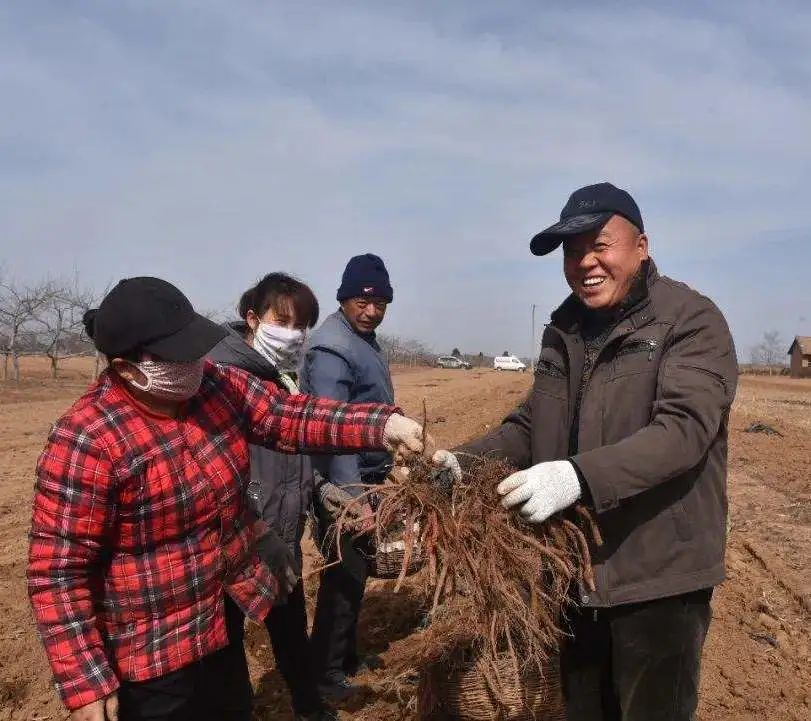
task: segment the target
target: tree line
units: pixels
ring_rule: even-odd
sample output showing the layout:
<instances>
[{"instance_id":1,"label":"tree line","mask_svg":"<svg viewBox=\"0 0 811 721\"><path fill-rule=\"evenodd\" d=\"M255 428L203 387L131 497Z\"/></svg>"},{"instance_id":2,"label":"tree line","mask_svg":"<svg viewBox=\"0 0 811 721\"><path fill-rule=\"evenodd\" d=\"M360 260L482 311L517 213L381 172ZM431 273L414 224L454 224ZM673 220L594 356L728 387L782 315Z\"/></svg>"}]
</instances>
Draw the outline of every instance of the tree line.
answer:
<instances>
[{"instance_id":1,"label":"tree line","mask_svg":"<svg viewBox=\"0 0 811 721\"><path fill-rule=\"evenodd\" d=\"M434 364L437 356L427 345L420 341L383 333L377 333L377 341L388 363L413 366Z\"/></svg>"},{"instance_id":2,"label":"tree line","mask_svg":"<svg viewBox=\"0 0 811 721\"><path fill-rule=\"evenodd\" d=\"M20 381L20 357L28 355L44 355L49 359L52 378L57 378L60 362L66 358L97 355L96 375L98 371L98 355L84 331L82 317L87 310L98 305L108 289L98 292L83 286L77 277L50 279L35 283L25 283L0 275L0 352L3 358L2 379ZM378 341L389 363L407 365L434 365L437 355L423 342L387 334L378 334ZM208 312L203 309L202 314L222 322L225 315L222 310Z\"/></svg>"},{"instance_id":3,"label":"tree line","mask_svg":"<svg viewBox=\"0 0 811 721\"><path fill-rule=\"evenodd\" d=\"M82 286L77 277L50 279L30 284L0 276L0 352L3 356L3 379L20 380L19 358L24 355L44 355L49 359L52 378L57 376L60 360L81 355L93 355L95 351L83 328L82 317L87 310L98 303L100 295L92 290Z\"/></svg>"},{"instance_id":4,"label":"tree line","mask_svg":"<svg viewBox=\"0 0 811 721\"><path fill-rule=\"evenodd\" d=\"M0 353L3 357L2 379L19 381L20 375L19 358L25 355L44 355L49 359L52 378L57 378L60 361L69 357L94 355L96 351L84 332L82 317L89 308L96 306L107 291L96 292L80 283L78 277L50 279L28 284L0 275ZM408 365L434 365L438 355L422 341L381 333L377 338L389 363ZM750 349L750 364L756 367L772 368L784 366L786 358L785 345L776 331L764 332L762 341ZM467 354L454 347L450 354L464 359L479 367L492 365L492 358L482 353Z\"/></svg>"}]
</instances>

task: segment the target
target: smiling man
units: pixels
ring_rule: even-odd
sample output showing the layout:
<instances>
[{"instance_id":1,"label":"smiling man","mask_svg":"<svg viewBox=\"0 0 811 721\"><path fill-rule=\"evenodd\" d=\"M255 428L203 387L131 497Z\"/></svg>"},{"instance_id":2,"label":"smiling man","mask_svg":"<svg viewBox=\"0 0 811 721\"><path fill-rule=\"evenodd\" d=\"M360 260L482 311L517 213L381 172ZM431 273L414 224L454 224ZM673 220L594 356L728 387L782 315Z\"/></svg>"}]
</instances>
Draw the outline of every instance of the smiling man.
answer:
<instances>
[{"instance_id":1,"label":"smiling man","mask_svg":"<svg viewBox=\"0 0 811 721\"><path fill-rule=\"evenodd\" d=\"M592 549L597 590L578 589L578 609L570 618L572 636L563 651L561 663L569 717L581 721L689 721L695 714L701 652L709 623L712 588L724 579L728 415L737 383L737 364L732 340L723 316L710 299L656 272L638 205L627 192L605 182L575 190L562 211L560 221L533 237L530 248L535 255L546 255L563 245L563 271L572 293L554 313L544 333L533 388L523 403L494 431L460 449L466 453L495 455L510 460L519 470L498 484L503 503L536 524L580 501L594 510L605 541L602 547Z\"/></svg>"}]
</instances>

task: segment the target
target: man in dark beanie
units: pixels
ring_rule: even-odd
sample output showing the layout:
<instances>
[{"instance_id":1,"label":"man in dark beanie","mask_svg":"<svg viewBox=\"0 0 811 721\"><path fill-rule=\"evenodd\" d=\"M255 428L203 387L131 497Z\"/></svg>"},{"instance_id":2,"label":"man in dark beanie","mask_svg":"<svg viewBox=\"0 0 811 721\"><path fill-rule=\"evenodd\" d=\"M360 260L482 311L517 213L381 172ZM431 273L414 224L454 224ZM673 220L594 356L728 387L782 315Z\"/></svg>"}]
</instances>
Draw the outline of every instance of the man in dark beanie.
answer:
<instances>
[{"instance_id":1,"label":"man in dark beanie","mask_svg":"<svg viewBox=\"0 0 811 721\"><path fill-rule=\"evenodd\" d=\"M337 560L337 545L341 551L342 562L331 566L322 573L311 640L311 653L322 696L337 701L350 695L355 689L348 679L362 668L376 665L380 660L374 657L360 658L356 648L357 622L367 579L367 565L358 550L368 543L368 538L353 539L347 535L335 540L331 528L345 506L363 490L361 485L382 482L392 465L392 454L374 451L342 456L322 456L313 460L316 473L316 509L322 546L330 561ZM394 393L388 366L374 333L394 296L386 267L378 255L366 254L353 257L347 264L337 296L341 307L325 320L311 338L301 373L302 391L346 402L393 403ZM359 516L371 515L371 509L366 508Z\"/></svg>"}]
</instances>

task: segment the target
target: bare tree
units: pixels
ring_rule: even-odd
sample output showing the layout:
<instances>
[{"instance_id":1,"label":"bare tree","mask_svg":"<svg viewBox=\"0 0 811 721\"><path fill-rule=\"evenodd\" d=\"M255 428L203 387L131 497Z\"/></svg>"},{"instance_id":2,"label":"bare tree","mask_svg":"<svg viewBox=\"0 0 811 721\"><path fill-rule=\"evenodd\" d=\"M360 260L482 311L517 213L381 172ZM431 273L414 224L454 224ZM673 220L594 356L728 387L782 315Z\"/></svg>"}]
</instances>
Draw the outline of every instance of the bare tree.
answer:
<instances>
[{"instance_id":1,"label":"bare tree","mask_svg":"<svg viewBox=\"0 0 811 721\"><path fill-rule=\"evenodd\" d=\"M206 307L197 311L198 313L208 319L221 324L233 319L234 317L234 311L230 304L215 308Z\"/></svg>"},{"instance_id":2,"label":"bare tree","mask_svg":"<svg viewBox=\"0 0 811 721\"><path fill-rule=\"evenodd\" d=\"M762 341L751 349L751 361L753 365L759 365L768 367L770 376L775 366L784 365L785 351L784 344L777 330L764 332Z\"/></svg>"},{"instance_id":3,"label":"bare tree","mask_svg":"<svg viewBox=\"0 0 811 721\"><path fill-rule=\"evenodd\" d=\"M82 316L93 304L95 297L92 291L81 287L76 276L71 282L52 283L43 303L36 314L36 320L38 324L38 338L45 354L50 360L52 378L57 378L59 361L64 358L89 354L92 350L83 332Z\"/></svg>"},{"instance_id":4,"label":"bare tree","mask_svg":"<svg viewBox=\"0 0 811 721\"><path fill-rule=\"evenodd\" d=\"M422 342L411 339L403 339L399 337L379 333L376 338L389 363L399 363L412 366L421 365L433 365L437 356Z\"/></svg>"},{"instance_id":5,"label":"bare tree","mask_svg":"<svg viewBox=\"0 0 811 721\"><path fill-rule=\"evenodd\" d=\"M8 362L11 357L14 381L18 382L20 378L19 362L20 344L25 336L31 337L27 332L36 319L36 315L42 308L51 290L49 281L33 286L24 286L11 280L0 282L0 322L2 326L4 363L3 364L3 380L8 379Z\"/></svg>"}]
</instances>

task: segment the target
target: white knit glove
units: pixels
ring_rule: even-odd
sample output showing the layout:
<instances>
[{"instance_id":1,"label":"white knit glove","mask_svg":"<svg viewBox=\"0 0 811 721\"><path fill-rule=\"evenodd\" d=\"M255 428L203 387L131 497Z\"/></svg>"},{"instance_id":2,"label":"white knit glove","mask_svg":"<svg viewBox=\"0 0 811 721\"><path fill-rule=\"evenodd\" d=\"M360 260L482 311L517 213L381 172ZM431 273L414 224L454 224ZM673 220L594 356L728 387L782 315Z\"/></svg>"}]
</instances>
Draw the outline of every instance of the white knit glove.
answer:
<instances>
[{"instance_id":1,"label":"white knit glove","mask_svg":"<svg viewBox=\"0 0 811 721\"><path fill-rule=\"evenodd\" d=\"M577 473L573 465L568 461L554 461L540 463L512 474L498 484L497 491L502 497L502 505L507 509L523 503L519 512L524 519L531 523L541 523L555 513L573 504L581 496L581 487Z\"/></svg>"},{"instance_id":2,"label":"white knit glove","mask_svg":"<svg viewBox=\"0 0 811 721\"><path fill-rule=\"evenodd\" d=\"M316 491L319 500L323 509L333 520L337 520L341 515L345 509L349 509L349 515L354 509L353 504L354 498L342 488L331 482L325 481L319 485Z\"/></svg>"},{"instance_id":3,"label":"white knit glove","mask_svg":"<svg viewBox=\"0 0 811 721\"><path fill-rule=\"evenodd\" d=\"M437 450L432 456L431 461L433 465L446 470L451 474L453 481L457 483L461 481L462 477L462 471L458 460L454 454L447 450Z\"/></svg>"},{"instance_id":4,"label":"white knit glove","mask_svg":"<svg viewBox=\"0 0 811 721\"><path fill-rule=\"evenodd\" d=\"M386 449L392 452L397 460L404 460L414 455L418 455L424 453L423 434L423 427L415 421L399 414L392 414L388 419L384 427L383 440Z\"/></svg>"}]
</instances>

